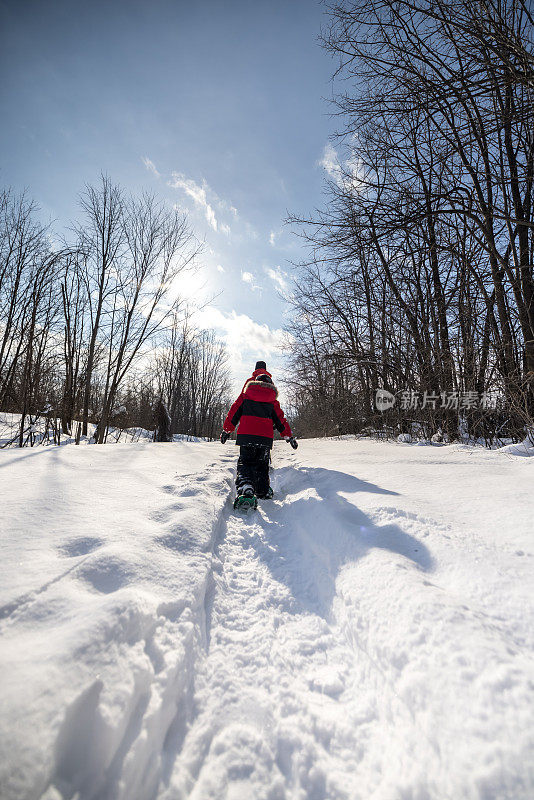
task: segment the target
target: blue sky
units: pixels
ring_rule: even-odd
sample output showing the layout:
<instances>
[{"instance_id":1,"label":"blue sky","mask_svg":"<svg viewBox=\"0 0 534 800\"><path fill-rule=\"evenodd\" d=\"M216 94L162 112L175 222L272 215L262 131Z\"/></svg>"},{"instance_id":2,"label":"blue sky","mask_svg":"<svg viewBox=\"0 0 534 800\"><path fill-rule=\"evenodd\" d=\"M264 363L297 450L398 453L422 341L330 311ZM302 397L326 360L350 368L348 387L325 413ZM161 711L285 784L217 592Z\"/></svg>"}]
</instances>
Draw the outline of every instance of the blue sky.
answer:
<instances>
[{"instance_id":1,"label":"blue sky","mask_svg":"<svg viewBox=\"0 0 534 800\"><path fill-rule=\"evenodd\" d=\"M26 187L39 203L45 217L66 224L77 216L76 201L85 183L97 181L101 170L129 191L152 190L166 202L187 209L196 234L206 242L199 269L185 280L180 290L198 306L209 296L216 299L197 315L199 325L216 328L229 347L236 386L262 356L275 371L282 366L278 347L288 310L277 294L289 285L291 264L301 256L301 245L283 223L287 211L306 214L323 203L323 161L328 138L334 129L330 108L332 62L316 40L325 21L324 6L314 0L248 0L169 0L49 1L0 0L1 101L4 112L0 135L0 180L18 190Z\"/></svg>"}]
</instances>

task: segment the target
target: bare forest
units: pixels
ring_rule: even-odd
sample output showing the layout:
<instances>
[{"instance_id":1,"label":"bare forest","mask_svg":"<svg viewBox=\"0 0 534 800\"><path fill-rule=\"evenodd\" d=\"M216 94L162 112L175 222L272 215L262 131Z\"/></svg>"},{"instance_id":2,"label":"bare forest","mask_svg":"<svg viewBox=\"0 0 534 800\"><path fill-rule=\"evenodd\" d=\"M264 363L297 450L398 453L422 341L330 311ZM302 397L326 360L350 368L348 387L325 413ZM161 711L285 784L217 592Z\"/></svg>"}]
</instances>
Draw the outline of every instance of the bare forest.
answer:
<instances>
[{"instance_id":1,"label":"bare forest","mask_svg":"<svg viewBox=\"0 0 534 800\"><path fill-rule=\"evenodd\" d=\"M321 41L337 65L334 81L338 135L326 168L329 174L327 205L308 219L294 219L310 255L300 266L293 300L291 392L301 434L320 435L375 430L394 434L418 431L426 435L453 439L463 434L490 442L494 437L522 439L532 430L534 411L534 105L534 59L532 6L525 0L363 0L332 5ZM380 413L374 401L380 388L395 398L393 406Z\"/></svg>"},{"instance_id":2,"label":"bare forest","mask_svg":"<svg viewBox=\"0 0 534 800\"><path fill-rule=\"evenodd\" d=\"M176 433L212 438L218 434L227 403L229 388L225 348L212 333L195 330L179 290L201 249L184 215L161 204L150 194L130 198L106 176L96 186L87 186L80 197L78 221L71 227L69 240L59 241L52 229L41 224L35 202L8 189L0 193L0 411L12 420L10 435L2 441L2 446L21 446L66 439L103 443L133 426L155 430L162 405L168 410L169 422L166 436Z\"/></svg>"}]
</instances>

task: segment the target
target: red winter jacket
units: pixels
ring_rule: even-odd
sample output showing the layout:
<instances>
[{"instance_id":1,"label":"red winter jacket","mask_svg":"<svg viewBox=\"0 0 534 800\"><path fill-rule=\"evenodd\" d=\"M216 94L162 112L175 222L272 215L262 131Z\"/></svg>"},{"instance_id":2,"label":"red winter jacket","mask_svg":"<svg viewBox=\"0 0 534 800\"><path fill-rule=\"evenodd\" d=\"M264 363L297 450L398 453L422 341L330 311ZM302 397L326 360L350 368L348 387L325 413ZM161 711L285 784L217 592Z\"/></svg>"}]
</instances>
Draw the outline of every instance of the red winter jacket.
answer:
<instances>
[{"instance_id":1,"label":"red winter jacket","mask_svg":"<svg viewBox=\"0 0 534 800\"><path fill-rule=\"evenodd\" d=\"M274 427L278 430L283 437L292 437L292 431L276 398L278 393L276 388L273 384L256 380L260 375L271 375L265 369L254 370L253 377L246 382L241 393L230 409L223 426L224 431L232 432L238 424L238 433L236 439L237 445L260 444L272 447Z\"/></svg>"}]
</instances>

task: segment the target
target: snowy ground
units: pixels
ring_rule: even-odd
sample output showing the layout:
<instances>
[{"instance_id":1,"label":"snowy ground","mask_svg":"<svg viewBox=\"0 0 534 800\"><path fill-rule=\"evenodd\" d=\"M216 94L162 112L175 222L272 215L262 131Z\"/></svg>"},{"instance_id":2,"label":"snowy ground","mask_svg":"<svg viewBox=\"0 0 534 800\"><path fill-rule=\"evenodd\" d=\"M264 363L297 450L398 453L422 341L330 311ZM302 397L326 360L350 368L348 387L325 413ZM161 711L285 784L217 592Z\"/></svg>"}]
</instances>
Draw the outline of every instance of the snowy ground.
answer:
<instances>
[{"instance_id":1,"label":"snowy ground","mask_svg":"<svg viewBox=\"0 0 534 800\"><path fill-rule=\"evenodd\" d=\"M72 435L61 433L61 423L59 419L49 420L44 416L34 417L26 417L23 441L24 447L35 446L56 446L58 440L61 445L74 445L78 423L74 420ZM0 449L19 447L21 415L1 412L0 417ZM106 440L106 444L127 443L134 443L154 440L154 432L140 427L125 428L125 429L109 427ZM88 436L80 436L79 445L93 444L92 438L95 432L96 425L89 423L88 428ZM206 440L186 434L176 433L173 437L173 441L204 441ZM54 426L59 431L56 441L54 435ZM32 431L33 445L30 441L30 431Z\"/></svg>"},{"instance_id":2,"label":"snowy ground","mask_svg":"<svg viewBox=\"0 0 534 800\"><path fill-rule=\"evenodd\" d=\"M55 447L0 451L1 528L0 619L0 797L4 800L183 800L330 800L521 799L534 797L534 460L515 453L349 440L304 440L296 454L283 443L275 445L273 482L277 498L247 517L235 515L228 500L236 451L230 443L120 444L110 447Z\"/></svg>"}]
</instances>

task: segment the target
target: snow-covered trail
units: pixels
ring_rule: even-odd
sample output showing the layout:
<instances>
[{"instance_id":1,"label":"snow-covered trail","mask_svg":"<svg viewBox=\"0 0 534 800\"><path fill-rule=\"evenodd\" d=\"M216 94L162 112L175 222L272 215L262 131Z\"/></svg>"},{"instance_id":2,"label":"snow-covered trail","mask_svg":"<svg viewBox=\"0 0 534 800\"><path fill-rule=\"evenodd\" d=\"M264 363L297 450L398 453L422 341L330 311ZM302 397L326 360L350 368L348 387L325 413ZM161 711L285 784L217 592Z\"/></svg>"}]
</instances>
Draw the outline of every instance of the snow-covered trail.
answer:
<instances>
[{"instance_id":1,"label":"snow-covered trail","mask_svg":"<svg viewBox=\"0 0 534 800\"><path fill-rule=\"evenodd\" d=\"M309 530L310 516L298 506L320 499L315 488L311 489L308 472L297 467L284 467L275 478L276 501L262 504L258 513L242 517L227 508L215 548L214 582L207 599L207 656L198 675L195 716L173 768L169 789L162 798L218 798L226 790L228 798L285 798L368 797L373 787L364 781L366 766L359 764L372 743L378 756L383 750L383 726L394 716L404 738L417 739L418 757L427 764L433 749L371 655L359 650L345 621L332 613L337 574L344 561L353 561L362 553L351 535L340 538L330 524L331 508L315 517L318 536ZM415 563L429 563L428 553L408 537L402 537L401 546ZM390 787L398 785L398 764L389 764L395 773L388 782L384 763L372 779ZM382 699L378 705L374 695L378 688Z\"/></svg>"},{"instance_id":2,"label":"snow-covered trail","mask_svg":"<svg viewBox=\"0 0 534 800\"><path fill-rule=\"evenodd\" d=\"M296 455L282 443L275 446L274 501L263 501L258 511L243 517L231 509L230 479L236 452L216 444L120 445L101 448L65 448L13 456L0 453L0 480L7 489L2 522L3 568L0 669L0 795L3 800L197 800L442 800L525 800L534 796L534 569L532 459L455 447L437 448L372 442L305 440Z\"/></svg>"},{"instance_id":3,"label":"snow-covered trail","mask_svg":"<svg viewBox=\"0 0 534 800\"><path fill-rule=\"evenodd\" d=\"M445 525L382 506L378 515L366 515L353 500L360 494L396 497L396 493L339 471L299 466L294 458L277 458L294 464L279 468L274 482L277 499L244 518L227 509L216 544L213 583L207 605L207 655L198 676L194 719L175 759L166 798L300 798L489 797L529 797L533 786L521 776L532 773L532 736L524 737L532 718L532 704L527 702L533 663L505 622L484 612L474 599L468 607L456 583L448 589L432 581L437 564L424 540L433 535L452 539ZM502 749L502 738L514 740L512 757ZM515 691L522 700L508 704ZM517 734L525 740L517 747Z\"/></svg>"}]
</instances>

